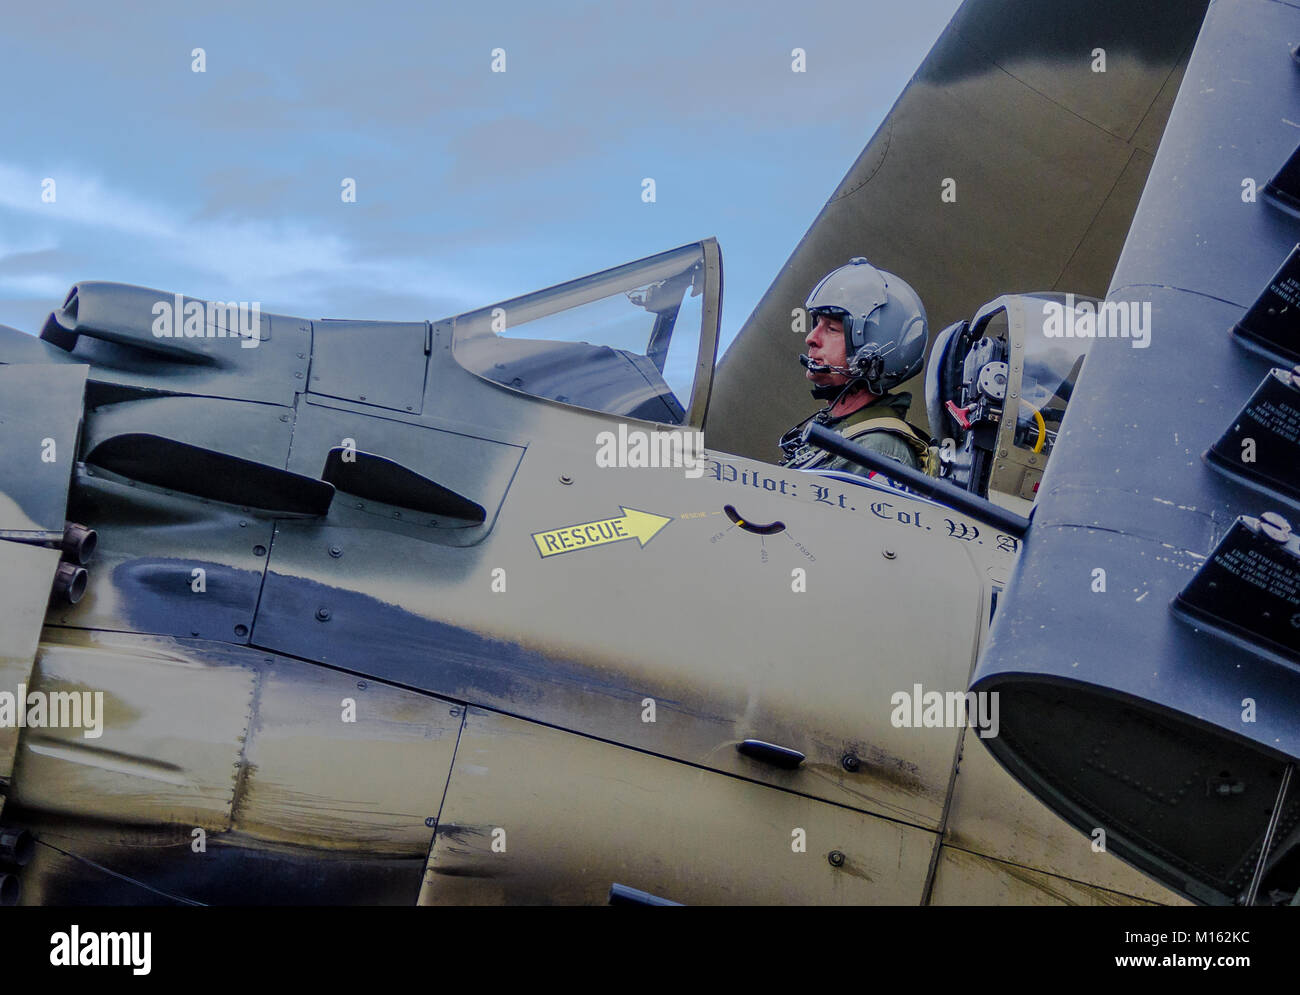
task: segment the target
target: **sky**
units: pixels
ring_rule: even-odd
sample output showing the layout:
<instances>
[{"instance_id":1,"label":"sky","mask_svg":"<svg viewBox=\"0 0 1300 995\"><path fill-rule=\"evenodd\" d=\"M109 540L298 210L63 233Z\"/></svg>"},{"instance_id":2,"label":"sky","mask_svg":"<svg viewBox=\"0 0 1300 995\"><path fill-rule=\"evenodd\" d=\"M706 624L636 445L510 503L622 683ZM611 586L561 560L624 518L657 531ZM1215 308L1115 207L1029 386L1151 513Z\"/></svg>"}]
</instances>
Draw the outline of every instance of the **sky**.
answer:
<instances>
[{"instance_id":1,"label":"sky","mask_svg":"<svg viewBox=\"0 0 1300 995\"><path fill-rule=\"evenodd\" d=\"M734 336L957 9L958 0L711 3L319 3L55 3L9 5L0 21L0 92L6 94L0 161L0 322L33 333L79 279L133 283L208 299L260 302L264 310L314 318L438 320L709 236L719 239L724 265L722 344ZM795 48L803 48L806 72L792 72ZM355 181L355 202L344 202L344 180ZM646 178L654 179L654 202L643 200Z\"/></svg>"}]
</instances>

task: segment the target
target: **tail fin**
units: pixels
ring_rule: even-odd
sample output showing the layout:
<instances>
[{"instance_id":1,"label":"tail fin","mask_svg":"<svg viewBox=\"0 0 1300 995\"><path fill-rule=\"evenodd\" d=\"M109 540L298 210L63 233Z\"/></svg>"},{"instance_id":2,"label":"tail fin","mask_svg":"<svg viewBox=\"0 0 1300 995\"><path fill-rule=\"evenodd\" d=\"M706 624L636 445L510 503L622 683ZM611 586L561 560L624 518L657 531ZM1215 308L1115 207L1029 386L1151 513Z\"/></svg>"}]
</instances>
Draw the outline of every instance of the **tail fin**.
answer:
<instances>
[{"instance_id":1,"label":"tail fin","mask_svg":"<svg viewBox=\"0 0 1300 995\"><path fill-rule=\"evenodd\" d=\"M859 254L909 282L923 299L933 333L1004 292L1062 289L1104 297L1207 6L1205 0L1149 0L1120 4L1107 0L966 0L769 288L725 355L715 381L707 425L709 449L775 461L780 433L809 413L811 403L796 360L803 342L791 333L791 314L823 274ZM926 424L919 379L899 389L914 391L911 419Z\"/></svg>"}]
</instances>

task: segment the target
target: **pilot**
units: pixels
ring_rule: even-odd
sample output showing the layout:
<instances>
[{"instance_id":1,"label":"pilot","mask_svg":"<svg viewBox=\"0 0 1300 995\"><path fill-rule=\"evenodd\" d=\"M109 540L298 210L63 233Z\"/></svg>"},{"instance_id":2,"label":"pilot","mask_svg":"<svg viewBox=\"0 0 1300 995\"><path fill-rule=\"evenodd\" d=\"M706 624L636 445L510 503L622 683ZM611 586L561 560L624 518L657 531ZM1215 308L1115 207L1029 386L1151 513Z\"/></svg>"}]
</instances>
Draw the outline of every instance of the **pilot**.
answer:
<instances>
[{"instance_id":1,"label":"pilot","mask_svg":"<svg viewBox=\"0 0 1300 995\"><path fill-rule=\"evenodd\" d=\"M815 398L829 403L784 434L780 443L785 456L780 465L790 468L840 470L871 477L872 471L799 441L800 431L810 419L833 429L855 443L890 457L913 469L924 469L931 445L927 435L904 420L911 403L911 393L890 393L890 389L916 375L922 368L927 337L927 318L916 291L898 277L875 268L864 257L857 257L823 277L805 301L811 329L804 340L809 352L799 357Z\"/></svg>"}]
</instances>

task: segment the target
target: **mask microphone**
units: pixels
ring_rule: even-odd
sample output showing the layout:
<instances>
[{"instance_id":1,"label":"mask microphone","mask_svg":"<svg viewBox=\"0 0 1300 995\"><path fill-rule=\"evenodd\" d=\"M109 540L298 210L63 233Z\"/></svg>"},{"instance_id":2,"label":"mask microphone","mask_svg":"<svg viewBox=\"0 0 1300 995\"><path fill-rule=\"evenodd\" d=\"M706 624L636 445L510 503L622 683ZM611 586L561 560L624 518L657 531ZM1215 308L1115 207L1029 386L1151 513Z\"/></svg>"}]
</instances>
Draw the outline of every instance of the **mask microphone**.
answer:
<instances>
[{"instance_id":1,"label":"mask microphone","mask_svg":"<svg viewBox=\"0 0 1300 995\"><path fill-rule=\"evenodd\" d=\"M799 359L800 363L811 372L816 373L831 373L848 376L853 376L852 371L847 367L838 367L819 363L812 361L808 355L800 354Z\"/></svg>"}]
</instances>

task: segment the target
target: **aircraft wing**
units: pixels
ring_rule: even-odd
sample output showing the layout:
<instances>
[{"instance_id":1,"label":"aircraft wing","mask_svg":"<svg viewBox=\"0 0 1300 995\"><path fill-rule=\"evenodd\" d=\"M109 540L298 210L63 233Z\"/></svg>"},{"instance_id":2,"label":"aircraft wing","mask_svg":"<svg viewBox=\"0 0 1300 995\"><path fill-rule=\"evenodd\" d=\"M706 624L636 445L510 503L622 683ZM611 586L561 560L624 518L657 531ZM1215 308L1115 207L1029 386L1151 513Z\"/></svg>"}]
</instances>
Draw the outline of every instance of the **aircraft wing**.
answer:
<instances>
[{"instance_id":1,"label":"aircraft wing","mask_svg":"<svg viewBox=\"0 0 1300 995\"><path fill-rule=\"evenodd\" d=\"M1300 799L1291 771L1300 751L1300 601L1297 597L1297 544L1267 513L1296 522L1296 387L1287 375L1300 339L1287 321L1289 276L1274 277L1300 238L1300 222L1263 193L1300 141L1297 65L1290 49L1300 37L1300 9L1263 0L1219 0L1209 11L1108 292L1111 313L1149 322L1145 349L1133 337L1096 338L1085 364L1014 575L1000 603L990 645L976 673L975 689L1000 692L1004 720L999 738L984 741L1003 764L1052 807L1107 848L1185 894L1205 902L1290 902L1300 880L1295 860ZM1273 359L1247 347L1261 330L1277 346ZM1247 315L1267 286L1272 294Z\"/></svg>"}]
</instances>

